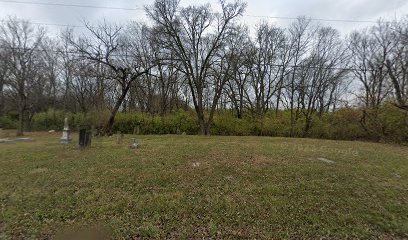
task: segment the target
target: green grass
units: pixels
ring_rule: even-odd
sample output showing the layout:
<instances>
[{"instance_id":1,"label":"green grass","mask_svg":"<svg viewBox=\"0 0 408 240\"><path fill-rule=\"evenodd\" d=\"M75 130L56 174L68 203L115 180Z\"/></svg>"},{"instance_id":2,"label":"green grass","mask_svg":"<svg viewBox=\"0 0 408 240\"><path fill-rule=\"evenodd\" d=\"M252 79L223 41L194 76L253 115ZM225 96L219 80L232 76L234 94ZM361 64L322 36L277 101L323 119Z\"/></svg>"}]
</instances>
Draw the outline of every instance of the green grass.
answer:
<instances>
[{"instance_id":1,"label":"green grass","mask_svg":"<svg viewBox=\"0 0 408 240\"><path fill-rule=\"evenodd\" d=\"M128 146L130 136L125 136L125 143L121 145L115 144L115 138L95 138L90 149L80 151L74 143L68 146L59 144L59 134L33 133L34 142L0 143L0 239L26 239L49 238L66 229L75 229L84 226L104 226L112 238L172 238L176 239L191 238L255 238L259 239L284 238L360 238L373 239L408 238L408 147L369 143L260 137L212 137L190 136L138 136L139 149L131 150ZM319 156L336 162L331 164L318 161Z\"/></svg>"}]
</instances>

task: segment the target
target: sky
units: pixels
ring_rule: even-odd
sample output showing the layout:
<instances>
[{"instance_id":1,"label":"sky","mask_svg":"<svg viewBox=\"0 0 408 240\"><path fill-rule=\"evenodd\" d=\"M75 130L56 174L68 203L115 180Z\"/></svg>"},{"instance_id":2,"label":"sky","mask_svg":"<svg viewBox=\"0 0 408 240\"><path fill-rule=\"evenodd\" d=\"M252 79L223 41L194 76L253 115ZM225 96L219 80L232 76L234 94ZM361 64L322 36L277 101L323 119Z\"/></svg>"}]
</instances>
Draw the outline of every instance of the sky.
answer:
<instances>
[{"instance_id":1,"label":"sky","mask_svg":"<svg viewBox=\"0 0 408 240\"><path fill-rule=\"evenodd\" d=\"M240 19L252 29L261 21L267 21L283 27L289 24L294 20L286 19L278 19L272 17L294 18L301 16L305 16L316 19L337 20L375 21L380 18L387 19L392 19L408 15L408 0L260 0L256 1L252 0L246 0L248 4L245 15ZM25 18L37 23L65 24L83 26L83 20L94 22L105 18L107 21L119 23L125 22L129 20L136 20L147 21L146 15L143 9L144 6L152 4L155 0L120 0L114 1L100 0L0 0L0 15L3 19L9 16L15 16L19 18ZM323 25L331 25L345 35L351 32L374 24L375 23L357 22L348 22L314 21L319 22ZM138 10L128 10L74 7L41 5L29 4L29 2L44 3L55 3L81 5L121 8L141 8ZM210 3L215 10L219 9L219 5L217 0L181 0L181 4L185 6L190 5ZM46 26L52 32L58 32L64 27L58 26Z\"/></svg>"}]
</instances>

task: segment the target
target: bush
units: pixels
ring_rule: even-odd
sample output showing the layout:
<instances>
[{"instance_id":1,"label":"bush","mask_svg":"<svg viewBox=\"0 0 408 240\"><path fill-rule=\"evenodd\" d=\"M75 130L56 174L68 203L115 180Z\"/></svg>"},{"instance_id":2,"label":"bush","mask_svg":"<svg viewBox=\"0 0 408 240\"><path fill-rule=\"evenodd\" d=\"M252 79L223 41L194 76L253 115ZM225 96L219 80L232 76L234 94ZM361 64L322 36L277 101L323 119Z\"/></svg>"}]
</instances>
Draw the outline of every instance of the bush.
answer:
<instances>
[{"instance_id":1,"label":"bush","mask_svg":"<svg viewBox=\"0 0 408 240\"><path fill-rule=\"evenodd\" d=\"M362 115L361 110L348 108L344 108L330 113L325 113L321 119L315 119L311 131L312 135L317 138L323 138L337 140L354 140L365 139L366 135L359 121Z\"/></svg>"},{"instance_id":2,"label":"bush","mask_svg":"<svg viewBox=\"0 0 408 240\"><path fill-rule=\"evenodd\" d=\"M243 119L239 119L234 116L230 113L224 113L214 117L214 122L210 130L211 134L216 135L231 135L242 136L251 135L251 123L247 121L249 120Z\"/></svg>"},{"instance_id":3,"label":"bush","mask_svg":"<svg viewBox=\"0 0 408 240\"><path fill-rule=\"evenodd\" d=\"M38 113L34 115L33 120L33 125L32 125L34 130L51 130L49 129L58 130L62 130L63 128L65 116L66 114L62 111L50 109L46 112Z\"/></svg>"},{"instance_id":4,"label":"bush","mask_svg":"<svg viewBox=\"0 0 408 240\"><path fill-rule=\"evenodd\" d=\"M408 142L408 113L398 109L390 104L386 104L378 109L365 111L363 116L363 109L345 108L323 114L322 116L314 115L311 120L311 126L306 137L340 140L368 140L394 142ZM216 112L210 131L212 135L231 135L244 136L248 135L288 137L291 133L291 124L290 111L269 112L262 117L254 117L249 114L241 119L236 118L229 110ZM113 127L115 131L132 134L138 126L141 134L175 134L179 131L189 134L197 134L201 131L194 111L176 110L164 116L153 115L146 113L118 113ZM88 127L93 126L99 128L106 124L110 116L110 111L94 111L85 115L81 113L69 114L59 111L50 109L49 111L35 114L33 121L34 130L47 130L52 129L61 130L66 116L70 118L71 128L77 130L84 126ZM300 113L293 128L293 137L304 137L305 117ZM16 122L7 117L1 117L0 123L3 128L15 128Z\"/></svg>"},{"instance_id":5,"label":"bush","mask_svg":"<svg viewBox=\"0 0 408 240\"><path fill-rule=\"evenodd\" d=\"M13 119L12 116L7 116L7 115L5 116L1 116L0 119L0 128L5 129L16 129L17 127L17 119Z\"/></svg>"}]
</instances>

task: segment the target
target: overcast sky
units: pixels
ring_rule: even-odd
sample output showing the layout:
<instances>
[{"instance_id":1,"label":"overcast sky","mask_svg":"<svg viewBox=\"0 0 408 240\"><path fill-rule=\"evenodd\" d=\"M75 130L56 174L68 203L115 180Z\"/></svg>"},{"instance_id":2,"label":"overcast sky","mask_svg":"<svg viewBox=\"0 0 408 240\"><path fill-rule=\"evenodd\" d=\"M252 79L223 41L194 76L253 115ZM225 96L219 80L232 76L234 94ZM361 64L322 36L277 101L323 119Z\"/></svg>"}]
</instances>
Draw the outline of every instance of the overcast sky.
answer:
<instances>
[{"instance_id":1,"label":"overcast sky","mask_svg":"<svg viewBox=\"0 0 408 240\"><path fill-rule=\"evenodd\" d=\"M248 5L245 15L242 19L245 23L252 27L263 19L269 22L273 22L281 26L289 24L291 20L267 18L253 16L294 17L304 15L312 18L325 19L337 19L350 20L375 21L379 18L393 19L408 14L408 0L256 0L247 1ZM92 22L105 18L110 21L120 22L124 22L128 20L145 20L146 16L143 10L123 10L103 9L38 5L28 4L27 2L56 3L99 6L108 7L139 8L153 3L153 0L119 0L115 1L101 0L53 0L20 0L25 2L24 4L14 3L0 0L0 13L3 19L10 15L28 19L34 22L62 24L82 25L81 19L85 19ZM371 23L339 22L327 22L323 21L322 24L326 25L330 25L340 30L342 33L347 34L352 30L362 28ZM182 5L210 3L213 8L217 10L218 4L218 0L181 0ZM59 28L55 26L47 27L53 32L58 30Z\"/></svg>"}]
</instances>

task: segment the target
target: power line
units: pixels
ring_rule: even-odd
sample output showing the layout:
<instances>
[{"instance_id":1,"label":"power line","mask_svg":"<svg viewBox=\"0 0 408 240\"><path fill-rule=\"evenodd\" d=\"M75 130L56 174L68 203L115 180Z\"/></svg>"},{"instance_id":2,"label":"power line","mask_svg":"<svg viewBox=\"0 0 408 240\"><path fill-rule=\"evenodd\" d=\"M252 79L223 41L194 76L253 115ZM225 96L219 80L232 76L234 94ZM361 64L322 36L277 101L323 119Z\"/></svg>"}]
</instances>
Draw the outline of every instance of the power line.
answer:
<instances>
[{"instance_id":1,"label":"power line","mask_svg":"<svg viewBox=\"0 0 408 240\"><path fill-rule=\"evenodd\" d=\"M37 22L27 21L31 24L37 25L50 26L65 27L82 28L86 28L86 26L82 25L77 25L65 24L53 23ZM26 20L20 20L16 19L18 20L12 20L14 21L23 22ZM8 20L3 20L5 19L1 20L0 21L1 22L8 22Z\"/></svg>"},{"instance_id":2,"label":"power line","mask_svg":"<svg viewBox=\"0 0 408 240\"><path fill-rule=\"evenodd\" d=\"M137 11L141 11L145 9L141 7L132 8L120 7L112 7L92 5L65 4L61 3L36 2L28 1L1 0L0 1L1 2L5 3L26 4L35 5L52 6L65 7L88 8L103 9L116 10ZM313 21L337 22L352 23L377 23L377 21L369 20L365 20L343 19L336 19L316 18L307 18ZM252 15L244 14L243 16L249 17L262 18L278 19L287 20L295 20L299 18L294 17L271 16L265 15Z\"/></svg>"},{"instance_id":3,"label":"power line","mask_svg":"<svg viewBox=\"0 0 408 240\"><path fill-rule=\"evenodd\" d=\"M59 50L61 51L55 50L39 49L35 49L16 47L4 47L0 46L0 49L5 49L20 50L38 52L46 52L44 53L50 52L60 54L65 53L63 54L74 55L87 58L85 53L78 51L67 51ZM295 65L288 65L286 67L295 69L296 68L307 69L311 69L332 70L353 71L362 71L364 70L353 68L332 67L313 66ZM132 58L132 56L130 55L118 54L112 54L109 56L115 57L119 57ZM275 67L282 67L285 65L279 64L270 64L270 66Z\"/></svg>"},{"instance_id":4,"label":"power line","mask_svg":"<svg viewBox=\"0 0 408 240\"><path fill-rule=\"evenodd\" d=\"M130 11L141 10L145 10L142 8L135 8L115 7L110 7L91 5L83 5L73 4L53 3L40 2L22 1L4 0L0 0L0 2L9 3L22 4L39 5L50 6L67 7L86 8L108 9L113 10L126 10Z\"/></svg>"},{"instance_id":5,"label":"power line","mask_svg":"<svg viewBox=\"0 0 408 240\"><path fill-rule=\"evenodd\" d=\"M356 23L377 23L377 21L367 20L360 20L342 19L333 19L315 18L305 18L313 21L320 21L333 22L337 22ZM244 15L242 16L261 18L282 19L285 20L296 20L299 18L293 17L287 17L271 16L263 15L265 16L259 15Z\"/></svg>"}]
</instances>

